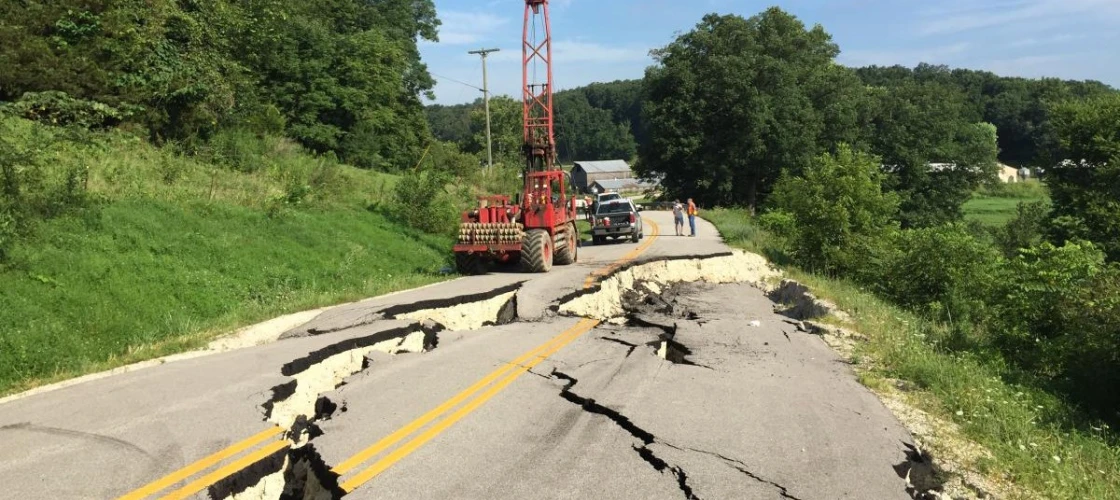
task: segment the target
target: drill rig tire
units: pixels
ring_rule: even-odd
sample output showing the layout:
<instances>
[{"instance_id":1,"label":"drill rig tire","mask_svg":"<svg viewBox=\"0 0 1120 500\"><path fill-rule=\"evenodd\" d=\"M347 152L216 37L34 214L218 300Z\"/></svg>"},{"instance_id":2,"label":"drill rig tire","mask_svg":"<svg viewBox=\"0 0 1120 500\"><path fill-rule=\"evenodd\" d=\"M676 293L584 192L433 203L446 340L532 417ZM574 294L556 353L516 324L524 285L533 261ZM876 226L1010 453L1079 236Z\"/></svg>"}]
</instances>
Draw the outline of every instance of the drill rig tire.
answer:
<instances>
[{"instance_id":1,"label":"drill rig tire","mask_svg":"<svg viewBox=\"0 0 1120 500\"><path fill-rule=\"evenodd\" d=\"M553 263L553 243L550 234L546 231L538 229L527 231L522 240L521 255L521 266L524 271L536 273L545 273L551 270Z\"/></svg>"},{"instance_id":2,"label":"drill rig tire","mask_svg":"<svg viewBox=\"0 0 1120 500\"><path fill-rule=\"evenodd\" d=\"M566 243L563 247L557 248L555 258L555 265L570 265L576 263L578 259L578 234L574 224L569 224L563 238Z\"/></svg>"},{"instance_id":3,"label":"drill rig tire","mask_svg":"<svg viewBox=\"0 0 1120 500\"><path fill-rule=\"evenodd\" d=\"M475 254L464 254L460 253L455 255L456 261L456 267L458 272L463 275L470 276L485 274L486 270L485 263L479 255Z\"/></svg>"}]
</instances>

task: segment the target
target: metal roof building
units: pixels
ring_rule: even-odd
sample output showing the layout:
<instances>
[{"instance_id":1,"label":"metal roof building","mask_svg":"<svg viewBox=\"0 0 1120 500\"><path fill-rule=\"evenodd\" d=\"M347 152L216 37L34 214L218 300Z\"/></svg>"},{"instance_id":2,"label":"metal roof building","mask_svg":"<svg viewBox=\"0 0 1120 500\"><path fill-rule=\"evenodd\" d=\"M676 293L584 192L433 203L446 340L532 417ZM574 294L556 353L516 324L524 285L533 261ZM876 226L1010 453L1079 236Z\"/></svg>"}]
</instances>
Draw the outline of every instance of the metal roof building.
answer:
<instances>
[{"instance_id":1,"label":"metal roof building","mask_svg":"<svg viewBox=\"0 0 1120 500\"><path fill-rule=\"evenodd\" d=\"M590 187L596 189L601 193L606 192L631 193L656 189L658 185L652 182L644 181L640 179L631 178L629 179L613 179L593 181Z\"/></svg>"},{"instance_id":2,"label":"metal roof building","mask_svg":"<svg viewBox=\"0 0 1120 500\"><path fill-rule=\"evenodd\" d=\"M629 164L623 160L609 160L607 161L579 161L575 162L571 172L573 186L582 193L588 193L592 182L605 180L633 179L635 176Z\"/></svg>"}]
</instances>

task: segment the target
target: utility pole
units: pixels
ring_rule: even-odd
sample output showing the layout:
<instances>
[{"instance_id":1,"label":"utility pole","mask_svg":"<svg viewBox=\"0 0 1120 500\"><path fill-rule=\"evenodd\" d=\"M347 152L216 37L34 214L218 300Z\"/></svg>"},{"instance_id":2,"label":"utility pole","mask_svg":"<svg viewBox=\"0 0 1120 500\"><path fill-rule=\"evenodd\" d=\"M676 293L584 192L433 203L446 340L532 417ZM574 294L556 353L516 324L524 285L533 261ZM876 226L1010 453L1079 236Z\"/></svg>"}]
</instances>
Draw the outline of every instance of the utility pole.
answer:
<instances>
[{"instance_id":1,"label":"utility pole","mask_svg":"<svg viewBox=\"0 0 1120 500\"><path fill-rule=\"evenodd\" d=\"M491 129L491 125L489 101L490 95L488 89L487 67L486 62L487 56L491 53L500 51L500 49L494 48L492 49L482 49L468 52L469 54L476 55L480 55L482 60L483 80L483 90L485 107L486 119L487 151L488 155L488 172L492 171L493 163Z\"/></svg>"}]
</instances>

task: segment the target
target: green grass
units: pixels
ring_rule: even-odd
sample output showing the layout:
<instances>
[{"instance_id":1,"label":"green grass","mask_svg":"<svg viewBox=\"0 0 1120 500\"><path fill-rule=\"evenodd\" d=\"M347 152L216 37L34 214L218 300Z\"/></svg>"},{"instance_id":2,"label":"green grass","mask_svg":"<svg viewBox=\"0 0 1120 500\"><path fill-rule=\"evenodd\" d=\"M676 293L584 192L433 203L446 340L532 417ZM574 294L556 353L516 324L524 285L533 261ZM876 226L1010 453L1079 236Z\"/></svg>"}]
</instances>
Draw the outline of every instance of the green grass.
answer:
<instances>
[{"instance_id":1,"label":"green grass","mask_svg":"<svg viewBox=\"0 0 1120 500\"><path fill-rule=\"evenodd\" d=\"M577 230L580 236L581 241L586 242L592 242L591 228L591 224L585 219L581 218L576 223Z\"/></svg>"},{"instance_id":2,"label":"green grass","mask_svg":"<svg viewBox=\"0 0 1120 500\"><path fill-rule=\"evenodd\" d=\"M1016 216L1019 203L1043 202L1049 204L1049 197L1044 185L1037 181L1029 181L1021 183L1000 185L981 189L963 207L966 220L974 220L989 226L1001 226L1005 224Z\"/></svg>"},{"instance_id":3,"label":"green grass","mask_svg":"<svg viewBox=\"0 0 1120 500\"><path fill-rule=\"evenodd\" d=\"M284 141L275 141L276 150L262 158L267 167L250 172L237 172L114 134L101 135L93 146L52 137L53 131L20 120L10 125L4 138L13 144L41 149L47 174L78 162L88 168L91 202L64 215L38 222L31 232L16 241L0 273L0 396L51 382L198 347L222 333L279 315L343 302L443 280L452 242L450 237L426 235L405 228L372 209L390 192L394 178L310 157Z\"/></svg>"},{"instance_id":4,"label":"green grass","mask_svg":"<svg viewBox=\"0 0 1120 500\"><path fill-rule=\"evenodd\" d=\"M850 282L813 275L787 266L785 274L808 285L816 293L853 315L856 330L869 337L869 341L858 346L854 356L861 381L872 388L883 387L895 379L909 381L915 389L907 394L908 401L929 413L959 426L963 435L988 449L994 457L971 465L980 473L1048 498L1095 499L1120 498L1120 444L1114 430L1086 423L1076 410L1039 388L1018 385L1007 378L1003 366L968 353L947 352L936 347L948 333L947 329L885 302ZM781 254L781 243L753 225L748 214L737 210L710 210L706 215L732 245L763 254Z\"/></svg>"}]
</instances>

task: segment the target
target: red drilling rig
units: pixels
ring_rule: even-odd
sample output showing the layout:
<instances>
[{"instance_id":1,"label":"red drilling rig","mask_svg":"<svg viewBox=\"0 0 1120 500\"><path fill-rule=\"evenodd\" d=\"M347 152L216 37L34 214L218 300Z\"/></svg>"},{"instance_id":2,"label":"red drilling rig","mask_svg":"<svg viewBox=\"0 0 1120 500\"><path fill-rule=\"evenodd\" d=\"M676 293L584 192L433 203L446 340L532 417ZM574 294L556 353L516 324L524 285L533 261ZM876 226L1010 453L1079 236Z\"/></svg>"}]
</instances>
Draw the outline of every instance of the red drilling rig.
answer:
<instances>
[{"instance_id":1,"label":"red drilling rig","mask_svg":"<svg viewBox=\"0 0 1120 500\"><path fill-rule=\"evenodd\" d=\"M576 224L576 197L569 191L570 177L556 164L556 149L554 136L552 50L548 0L525 0L522 53L523 73L524 168L522 193L511 202L509 196L489 196L480 198L479 207L463 213L458 242L454 248L458 271L463 274L480 274L489 262L519 262L524 271L540 273L550 271L554 263L558 265L574 264L577 260L579 236ZM548 80L543 83L536 81L543 66Z\"/></svg>"}]
</instances>

